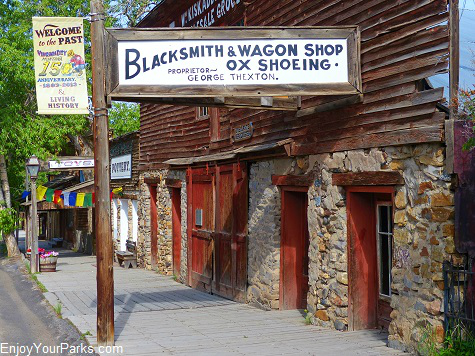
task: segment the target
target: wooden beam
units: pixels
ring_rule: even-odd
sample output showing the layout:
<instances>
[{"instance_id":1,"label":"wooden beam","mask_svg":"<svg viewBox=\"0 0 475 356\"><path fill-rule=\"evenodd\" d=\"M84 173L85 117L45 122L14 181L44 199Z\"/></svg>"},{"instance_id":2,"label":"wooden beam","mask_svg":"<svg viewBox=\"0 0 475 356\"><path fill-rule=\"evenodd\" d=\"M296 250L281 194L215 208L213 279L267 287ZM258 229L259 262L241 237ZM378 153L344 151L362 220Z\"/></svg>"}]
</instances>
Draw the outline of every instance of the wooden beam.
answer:
<instances>
[{"instance_id":1,"label":"wooden beam","mask_svg":"<svg viewBox=\"0 0 475 356\"><path fill-rule=\"evenodd\" d=\"M273 185L282 186L307 186L307 187L313 184L314 179L314 175L272 175L272 183Z\"/></svg>"},{"instance_id":2,"label":"wooden beam","mask_svg":"<svg viewBox=\"0 0 475 356\"><path fill-rule=\"evenodd\" d=\"M148 177L144 178L144 183L149 184L157 184L161 182L161 178L159 177Z\"/></svg>"},{"instance_id":3,"label":"wooden beam","mask_svg":"<svg viewBox=\"0 0 475 356\"><path fill-rule=\"evenodd\" d=\"M203 106L212 107L241 108L274 110L293 111L299 110L301 106L301 100L299 96L279 97L271 97L272 101L271 106L266 106L270 104L269 100L262 101L260 97L208 97L186 98L146 97L124 97L120 99L122 101L144 103L184 106L190 106L199 107ZM109 95L107 100L112 101L112 99Z\"/></svg>"},{"instance_id":4,"label":"wooden beam","mask_svg":"<svg viewBox=\"0 0 475 356\"><path fill-rule=\"evenodd\" d=\"M450 174L454 173L454 154L455 150L454 129L454 125L455 119L450 119L445 121L445 133L446 155L446 160L445 164L447 173Z\"/></svg>"},{"instance_id":5,"label":"wooden beam","mask_svg":"<svg viewBox=\"0 0 475 356\"><path fill-rule=\"evenodd\" d=\"M165 185L172 188L181 188L182 186L182 181L178 179L174 179L166 178L165 181Z\"/></svg>"},{"instance_id":6,"label":"wooden beam","mask_svg":"<svg viewBox=\"0 0 475 356\"><path fill-rule=\"evenodd\" d=\"M398 172L394 171L378 171L376 172L369 172L347 173L333 173L332 178L332 184L339 186L370 186L393 185L400 185L404 184L404 180L402 175Z\"/></svg>"},{"instance_id":7,"label":"wooden beam","mask_svg":"<svg viewBox=\"0 0 475 356\"><path fill-rule=\"evenodd\" d=\"M460 62L460 55L459 22L459 0L450 0L449 15L449 30L450 40L449 44L450 64L449 70L450 90L450 119L455 119L458 111L456 98L458 97L459 83L459 76L460 72L459 68Z\"/></svg>"}]
</instances>

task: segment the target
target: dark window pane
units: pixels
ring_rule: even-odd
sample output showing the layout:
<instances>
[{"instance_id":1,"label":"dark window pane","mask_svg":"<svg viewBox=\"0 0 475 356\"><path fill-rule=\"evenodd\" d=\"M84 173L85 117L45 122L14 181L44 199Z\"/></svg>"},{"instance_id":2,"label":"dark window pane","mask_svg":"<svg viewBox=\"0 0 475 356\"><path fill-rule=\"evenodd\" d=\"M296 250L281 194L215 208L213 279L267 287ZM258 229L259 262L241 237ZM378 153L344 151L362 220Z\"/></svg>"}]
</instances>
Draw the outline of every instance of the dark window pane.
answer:
<instances>
[{"instance_id":1,"label":"dark window pane","mask_svg":"<svg viewBox=\"0 0 475 356\"><path fill-rule=\"evenodd\" d=\"M379 207L378 205L379 215L379 231L382 232L388 232L388 206L386 206L380 205Z\"/></svg>"},{"instance_id":2,"label":"dark window pane","mask_svg":"<svg viewBox=\"0 0 475 356\"><path fill-rule=\"evenodd\" d=\"M381 289L380 293L386 295L390 295L390 260L391 262L390 255L390 247L391 249L390 241L390 237L384 235L380 235L380 239L381 247L380 245L381 257L380 263L381 283Z\"/></svg>"},{"instance_id":3,"label":"dark window pane","mask_svg":"<svg viewBox=\"0 0 475 356\"><path fill-rule=\"evenodd\" d=\"M388 212L389 222L390 228L388 232L393 233L393 219L392 206L388 206Z\"/></svg>"}]
</instances>

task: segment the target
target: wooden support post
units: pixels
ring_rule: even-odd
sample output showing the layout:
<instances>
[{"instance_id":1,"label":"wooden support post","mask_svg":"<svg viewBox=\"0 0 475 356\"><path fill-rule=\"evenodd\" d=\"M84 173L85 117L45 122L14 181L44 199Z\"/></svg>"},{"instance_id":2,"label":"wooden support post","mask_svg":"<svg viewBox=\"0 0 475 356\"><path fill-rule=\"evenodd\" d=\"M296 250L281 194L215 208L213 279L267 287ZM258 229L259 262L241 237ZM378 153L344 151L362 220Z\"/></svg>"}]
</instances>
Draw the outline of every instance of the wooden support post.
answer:
<instances>
[{"instance_id":1,"label":"wooden support post","mask_svg":"<svg viewBox=\"0 0 475 356\"><path fill-rule=\"evenodd\" d=\"M458 100L460 67L460 57L459 22L459 0L450 0L449 14L449 32L450 38L449 45L450 61L449 76L450 84L449 120L446 121L445 126L446 159L446 172L450 174L454 173L454 154L455 150L454 141L454 122L458 113Z\"/></svg>"},{"instance_id":2,"label":"wooden support post","mask_svg":"<svg viewBox=\"0 0 475 356\"><path fill-rule=\"evenodd\" d=\"M108 112L106 105L104 82L105 75L104 70L105 66L104 55L104 8L101 0L91 0L91 28L92 80L93 93L92 100L94 108L94 153L95 165L94 169L95 191L95 223L97 270L97 340L98 346L114 346L114 292L113 269L113 248L110 224L109 146L108 127Z\"/></svg>"},{"instance_id":3,"label":"wooden support post","mask_svg":"<svg viewBox=\"0 0 475 356\"><path fill-rule=\"evenodd\" d=\"M460 43L459 36L459 0L450 0L449 15L449 26L450 42L449 46L450 58L450 66L449 70L450 82L450 119L455 119L458 109L458 102L456 98L458 97L459 83L460 48L459 47Z\"/></svg>"}]
</instances>

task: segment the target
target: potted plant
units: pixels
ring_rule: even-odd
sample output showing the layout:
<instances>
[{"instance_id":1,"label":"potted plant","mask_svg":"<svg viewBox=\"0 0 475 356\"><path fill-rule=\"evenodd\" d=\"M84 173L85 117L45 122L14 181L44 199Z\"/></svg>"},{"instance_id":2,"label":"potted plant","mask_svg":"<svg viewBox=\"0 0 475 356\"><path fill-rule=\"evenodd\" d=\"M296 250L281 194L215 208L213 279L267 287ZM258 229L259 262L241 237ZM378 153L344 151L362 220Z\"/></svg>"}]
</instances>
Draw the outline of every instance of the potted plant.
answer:
<instances>
[{"instance_id":1,"label":"potted plant","mask_svg":"<svg viewBox=\"0 0 475 356\"><path fill-rule=\"evenodd\" d=\"M38 248L38 255L40 255L40 256L46 252L44 248ZM29 261L31 257L31 249L28 249L26 253L26 256Z\"/></svg>"},{"instance_id":2,"label":"potted plant","mask_svg":"<svg viewBox=\"0 0 475 356\"><path fill-rule=\"evenodd\" d=\"M42 253L40 256L40 272L55 272L59 253L54 251L49 251Z\"/></svg>"}]
</instances>

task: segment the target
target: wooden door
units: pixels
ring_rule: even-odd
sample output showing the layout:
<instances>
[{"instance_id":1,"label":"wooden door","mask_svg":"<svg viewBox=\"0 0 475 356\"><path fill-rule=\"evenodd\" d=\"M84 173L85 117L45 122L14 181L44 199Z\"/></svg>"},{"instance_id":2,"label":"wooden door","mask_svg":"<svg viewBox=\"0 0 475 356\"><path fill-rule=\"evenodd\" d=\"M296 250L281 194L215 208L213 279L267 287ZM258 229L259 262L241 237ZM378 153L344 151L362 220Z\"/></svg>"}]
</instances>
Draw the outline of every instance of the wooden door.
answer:
<instances>
[{"instance_id":1,"label":"wooden door","mask_svg":"<svg viewBox=\"0 0 475 356\"><path fill-rule=\"evenodd\" d=\"M378 301L377 256L375 230L375 221L373 215L374 207L371 195L364 193L350 193L348 201L349 265L349 286L351 315L350 318L350 326L351 330L370 329L377 327L377 305Z\"/></svg>"},{"instance_id":2,"label":"wooden door","mask_svg":"<svg viewBox=\"0 0 475 356\"><path fill-rule=\"evenodd\" d=\"M281 224L281 260L280 309L304 309L307 305L308 279L308 254L309 240L307 218L307 192L299 190L298 188L282 187L281 200L282 207Z\"/></svg>"},{"instance_id":3,"label":"wooden door","mask_svg":"<svg viewBox=\"0 0 475 356\"><path fill-rule=\"evenodd\" d=\"M247 197L247 173L245 164L236 164L225 166L217 167L216 172L216 194L217 198L216 215L216 227L214 235L215 247L215 263L213 288L213 292L230 299L241 301L245 301L246 288L247 282L247 214L248 210Z\"/></svg>"},{"instance_id":4,"label":"wooden door","mask_svg":"<svg viewBox=\"0 0 475 356\"><path fill-rule=\"evenodd\" d=\"M158 265L158 238L157 234L158 230L157 202L157 185L149 185L150 197L150 223L151 245L151 266L154 270Z\"/></svg>"},{"instance_id":5,"label":"wooden door","mask_svg":"<svg viewBox=\"0 0 475 356\"><path fill-rule=\"evenodd\" d=\"M349 292L349 330L388 328L391 310L389 302L380 294L380 279L379 275L380 269L378 255L376 207L382 200L392 205L392 187L370 187L366 188L354 187L349 187L347 195L348 223L348 270Z\"/></svg>"},{"instance_id":6,"label":"wooden door","mask_svg":"<svg viewBox=\"0 0 475 356\"><path fill-rule=\"evenodd\" d=\"M192 181L192 199L191 212L192 216L191 245L191 285L192 287L211 292L211 286L213 274L213 242L212 235L214 228L214 222L215 218L214 211L214 195L213 186L214 176L210 174L204 174L204 172L195 172L198 174L193 174Z\"/></svg>"},{"instance_id":7,"label":"wooden door","mask_svg":"<svg viewBox=\"0 0 475 356\"><path fill-rule=\"evenodd\" d=\"M247 172L245 164L235 164L204 169L194 169L189 173L188 184L188 194L193 197L188 203L189 218L192 222L192 227L189 231L189 259L188 264L191 268L189 279L192 286L238 301L245 301L247 281L247 214L248 210L247 195ZM196 217L201 215L201 225L197 224Z\"/></svg>"},{"instance_id":8,"label":"wooden door","mask_svg":"<svg viewBox=\"0 0 475 356\"><path fill-rule=\"evenodd\" d=\"M173 272L176 277L180 276L181 254L181 197L181 188L172 188L172 245L173 267Z\"/></svg>"}]
</instances>

